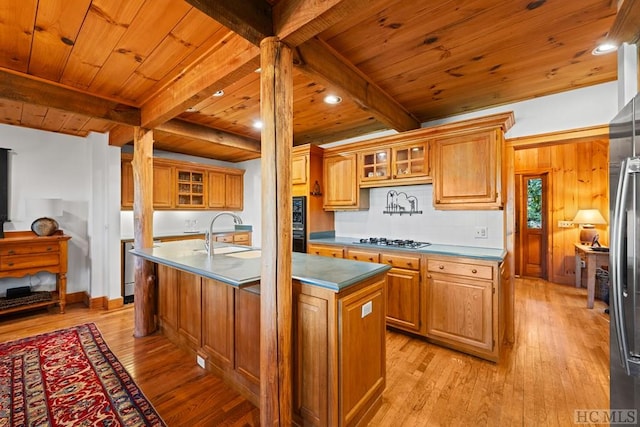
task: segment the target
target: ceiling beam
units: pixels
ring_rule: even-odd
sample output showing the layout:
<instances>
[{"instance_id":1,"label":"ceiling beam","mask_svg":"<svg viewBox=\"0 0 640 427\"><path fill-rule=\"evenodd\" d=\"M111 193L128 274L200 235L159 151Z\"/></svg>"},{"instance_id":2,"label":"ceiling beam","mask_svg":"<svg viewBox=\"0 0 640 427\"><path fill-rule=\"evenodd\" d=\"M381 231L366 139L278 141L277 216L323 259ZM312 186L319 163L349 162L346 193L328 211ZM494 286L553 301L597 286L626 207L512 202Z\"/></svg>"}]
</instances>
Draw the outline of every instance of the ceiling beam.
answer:
<instances>
[{"instance_id":1,"label":"ceiling beam","mask_svg":"<svg viewBox=\"0 0 640 427\"><path fill-rule=\"evenodd\" d=\"M93 95L42 79L0 68L0 98L8 99L16 101L58 109L72 113L106 120L125 125L136 126L140 125L140 109L111 100Z\"/></svg>"},{"instance_id":2,"label":"ceiling beam","mask_svg":"<svg viewBox=\"0 0 640 427\"><path fill-rule=\"evenodd\" d=\"M313 78L319 77L332 86L342 91L352 98L357 105L364 110L371 113L378 120L399 132L420 128L420 122L401 105L379 87L356 67L344 58L326 43L318 38L312 38L298 47L298 55L295 61L298 67Z\"/></svg>"},{"instance_id":3,"label":"ceiling beam","mask_svg":"<svg viewBox=\"0 0 640 427\"><path fill-rule=\"evenodd\" d=\"M146 101L141 108L141 126L148 128L153 128L177 116L190 107L194 106L220 89L226 88L240 78L245 76L259 67L259 48L239 35L231 34L228 39L214 50L200 62L175 78L169 86Z\"/></svg>"},{"instance_id":4,"label":"ceiling beam","mask_svg":"<svg viewBox=\"0 0 640 427\"><path fill-rule=\"evenodd\" d=\"M277 2L273 7L273 21L274 35L278 37L291 47L296 47L358 11L371 7L388 0L289 0Z\"/></svg>"},{"instance_id":5,"label":"ceiling beam","mask_svg":"<svg viewBox=\"0 0 640 427\"><path fill-rule=\"evenodd\" d=\"M133 126L119 125L115 125L109 132L109 145L112 146L122 147L128 143L133 141L134 137L135 128Z\"/></svg>"},{"instance_id":6,"label":"ceiling beam","mask_svg":"<svg viewBox=\"0 0 640 427\"><path fill-rule=\"evenodd\" d=\"M260 141L248 138L238 135L177 119L173 119L156 127L156 130L172 134L191 139L195 139L233 148L239 149L256 153L260 153L261 145Z\"/></svg>"},{"instance_id":7,"label":"ceiling beam","mask_svg":"<svg viewBox=\"0 0 640 427\"><path fill-rule=\"evenodd\" d=\"M319 78L328 83L353 99L359 107L375 116L377 120L398 131L412 130L420 127L420 122L414 117L409 112L356 67L325 43L314 37L318 34L363 7L361 0L327 0L320 2L316 0L293 0L278 2L273 9L273 23L276 35L289 46L298 46L298 56L296 64L312 78ZM217 2L213 0L186 0L192 5L242 36L251 43L259 44L262 36L267 36L266 29L271 19L260 15L261 21L257 24L258 20L248 7L238 5L232 0ZM371 7L381 0L369 0L364 7ZM147 127L148 123L143 106L143 124ZM183 112L189 105L183 103L181 107ZM261 11L267 10L265 6L260 5ZM260 3L260 0L252 0L252 3ZM250 31L246 30L250 27L254 28Z\"/></svg>"},{"instance_id":8,"label":"ceiling beam","mask_svg":"<svg viewBox=\"0 0 640 427\"><path fill-rule=\"evenodd\" d=\"M185 0L190 4L196 8L257 46L265 38L273 35L272 10L271 5L263 0Z\"/></svg>"},{"instance_id":9,"label":"ceiling beam","mask_svg":"<svg viewBox=\"0 0 640 427\"><path fill-rule=\"evenodd\" d=\"M633 44L640 40L640 25L638 25L638 21L640 18L640 0L624 0L621 5L617 13L616 18L607 36L607 40L618 44L627 43Z\"/></svg>"}]
</instances>

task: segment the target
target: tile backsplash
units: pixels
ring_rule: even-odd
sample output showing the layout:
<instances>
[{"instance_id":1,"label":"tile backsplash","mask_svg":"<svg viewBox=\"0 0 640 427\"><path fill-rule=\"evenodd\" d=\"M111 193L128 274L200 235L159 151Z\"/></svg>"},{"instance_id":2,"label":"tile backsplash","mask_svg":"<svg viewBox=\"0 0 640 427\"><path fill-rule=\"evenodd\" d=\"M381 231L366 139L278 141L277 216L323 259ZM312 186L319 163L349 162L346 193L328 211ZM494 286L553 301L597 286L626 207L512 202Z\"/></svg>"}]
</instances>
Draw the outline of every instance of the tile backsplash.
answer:
<instances>
[{"instance_id":1,"label":"tile backsplash","mask_svg":"<svg viewBox=\"0 0 640 427\"><path fill-rule=\"evenodd\" d=\"M469 211L455 210L451 211L435 210L432 201L432 185L414 185L410 186L375 188L370 189L370 206L367 211L348 212L335 212L335 228L336 236L353 237L384 237L398 239L410 239L442 244L496 248L504 248L504 212L492 210ZM387 196L390 190L405 194L410 197L414 196L417 200L416 211L422 211L422 214L402 215L395 214L391 215L383 213L387 206ZM487 231L486 238L476 238L477 227L484 227Z\"/></svg>"}]
</instances>

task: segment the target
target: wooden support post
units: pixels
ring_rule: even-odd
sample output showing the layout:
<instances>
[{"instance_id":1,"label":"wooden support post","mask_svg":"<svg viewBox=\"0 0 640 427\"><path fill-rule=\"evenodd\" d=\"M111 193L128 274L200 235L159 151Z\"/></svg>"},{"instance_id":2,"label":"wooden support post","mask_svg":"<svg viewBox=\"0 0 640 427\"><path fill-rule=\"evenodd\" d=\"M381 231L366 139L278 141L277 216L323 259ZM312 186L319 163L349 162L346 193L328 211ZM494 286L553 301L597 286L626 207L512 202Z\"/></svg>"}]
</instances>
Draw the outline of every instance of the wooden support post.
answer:
<instances>
[{"instance_id":1,"label":"wooden support post","mask_svg":"<svg viewBox=\"0 0 640 427\"><path fill-rule=\"evenodd\" d=\"M134 188L134 245L136 249L153 247L153 173L153 131L137 127L134 131L134 155L132 160ZM135 276L134 299L135 308L134 323L134 337L142 337L153 333L157 328L155 315L156 311L155 279L154 264L137 256L135 262Z\"/></svg>"},{"instance_id":2,"label":"wooden support post","mask_svg":"<svg viewBox=\"0 0 640 427\"><path fill-rule=\"evenodd\" d=\"M260 371L261 379L260 402L261 425L266 426L291 426L292 410L292 280L291 272L292 244L292 208L290 172L291 150L293 142L293 63L291 50L274 36L263 40L261 44L261 114L263 125L261 137L262 203L262 242Z\"/></svg>"}]
</instances>

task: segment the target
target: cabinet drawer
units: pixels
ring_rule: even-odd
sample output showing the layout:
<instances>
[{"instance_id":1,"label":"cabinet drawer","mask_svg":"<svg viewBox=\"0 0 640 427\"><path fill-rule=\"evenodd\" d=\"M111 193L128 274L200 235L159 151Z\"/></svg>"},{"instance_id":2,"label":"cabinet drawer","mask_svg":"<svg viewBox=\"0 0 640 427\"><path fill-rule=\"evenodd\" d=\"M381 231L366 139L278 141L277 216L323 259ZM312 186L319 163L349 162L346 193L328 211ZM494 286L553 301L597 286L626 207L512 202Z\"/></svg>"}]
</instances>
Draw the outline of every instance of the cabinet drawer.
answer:
<instances>
[{"instance_id":1,"label":"cabinet drawer","mask_svg":"<svg viewBox=\"0 0 640 427\"><path fill-rule=\"evenodd\" d=\"M347 254L347 258L352 260L368 262L373 262L377 263L380 262L380 254L376 252L348 249Z\"/></svg>"},{"instance_id":2,"label":"cabinet drawer","mask_svg":"<svg viewBox=\"0 0 640 427\"><path fill-rule=\"evenodd\" d=\"M219 235L215 236L215 240L216 242L233 243L234 241L234 236L231 234L227 234L229 235Z\"/></svg>"},{"instance_id":3,"label":"cabinet drawer","mask_svg":"<svg viewBox=\"0 0 640 427\"><path fill-rule=\"evenodd\" d=\"M428 259L428 271L436 273L443 273L489 280L493 278L493 270L492 266L482 265L470 263L465 263L435 259Z\"/></svg>"},{"instance_id":4,"label":"cabinet drawer","mask_svg":"<svg viewBox=\"0 0 640 427\"><path fill-rule=\"evenodd\" d=\"M250 240L249 238L249 234L245 233L241 233L243 234L235 234L233 237L233 242L235 243L244 244L248 244Z\"/></svg>"},{"instance_id":5,"label":"cabinet drawer","mask_svg":"<svg viewBox=\"0 0 640 427\"><path fill-rule=\"evenodd\" d=\"M24 255L4 256L0 256L0 270L6 271L9 270L55 266L59 265L59 252L49 254L49 253L42 254Z\"/></svg>"},{"instance_id":6,"label":"cabinet drawer","mask_svg":"<svg viewBox=\"0 0 640 427\"><path fill-rule=\"evenodd\" d=\"M393 267L414 270L419 270L420 266L420 257L418 256L382 253L381 256L381 263L392 265Z\"/></svg>"},{"instance_id":7,"label":"cabinet drawer","mask_svg":"<svg viewBox=\"0 0 640 427\"><path fill-rule=\"evenodd\" d=\"M343 258L344 254L343 248L336 246L326 246L312 245L308 245L308 250L307 248L309 254L324 256L338 258Z\"/></svg>"},{"instance_id":8,"label":"cabinet drawer","mask_svg":"<svg viewBox=\"0 0 640 427\"><path fill-rule=\"evenodd\" d=\"M0 249L0 256L24 255L27 254L36 254L57 253L59 249L59 245L56 243L46 242L41 243L33 243L21 245L17 245L13 247L9 248L4 248Z\"/></svg>"}]
</instances>

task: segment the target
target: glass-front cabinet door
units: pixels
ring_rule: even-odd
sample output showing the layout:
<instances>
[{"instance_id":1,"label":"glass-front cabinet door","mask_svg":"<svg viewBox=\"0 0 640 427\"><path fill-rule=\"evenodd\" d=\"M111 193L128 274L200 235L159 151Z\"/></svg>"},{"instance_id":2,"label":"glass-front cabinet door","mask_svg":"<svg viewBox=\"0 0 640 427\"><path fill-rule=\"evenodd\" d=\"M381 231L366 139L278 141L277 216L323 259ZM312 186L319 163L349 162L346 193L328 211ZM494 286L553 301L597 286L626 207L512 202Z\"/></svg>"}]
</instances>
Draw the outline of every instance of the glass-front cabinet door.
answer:
<instances>
[{"instance_id":1,"label":"glass-front cabinet door","mask_svg":"<svg viewBox=\"0 0 640 427\"><path fill-rule=\"evenodd\" d=\"M420 176L425 176L429 174L428 149L428 143L416 143L416 144L394 147L393 150L393 163L394 167L393 174L393 178L404 178Z\"/></svg>"},{"instance_id":2,"label":"glass-front cabinet door","mask_svg":"<svg viewBox=\"0 0 640 427\"><path fill-rule=\"evenodd\" d=\"M390 158L390 149L382 149L378 150L360 153L361 166L360 179L362 182L371 181L384 180L389 179L391 175Z\"/></svg>"},{"instance_id":3,"label":"glass-front cabinet door","mask_svg":"<svg viewBox=\"0 0 640 427\"><path fill-rule=\"evenodd\" d=\"M204 207L204 173L199 171L177 170L177 178L178 176L177 184L178 206L185 207Z\"/></svg>"}]
</instances>

